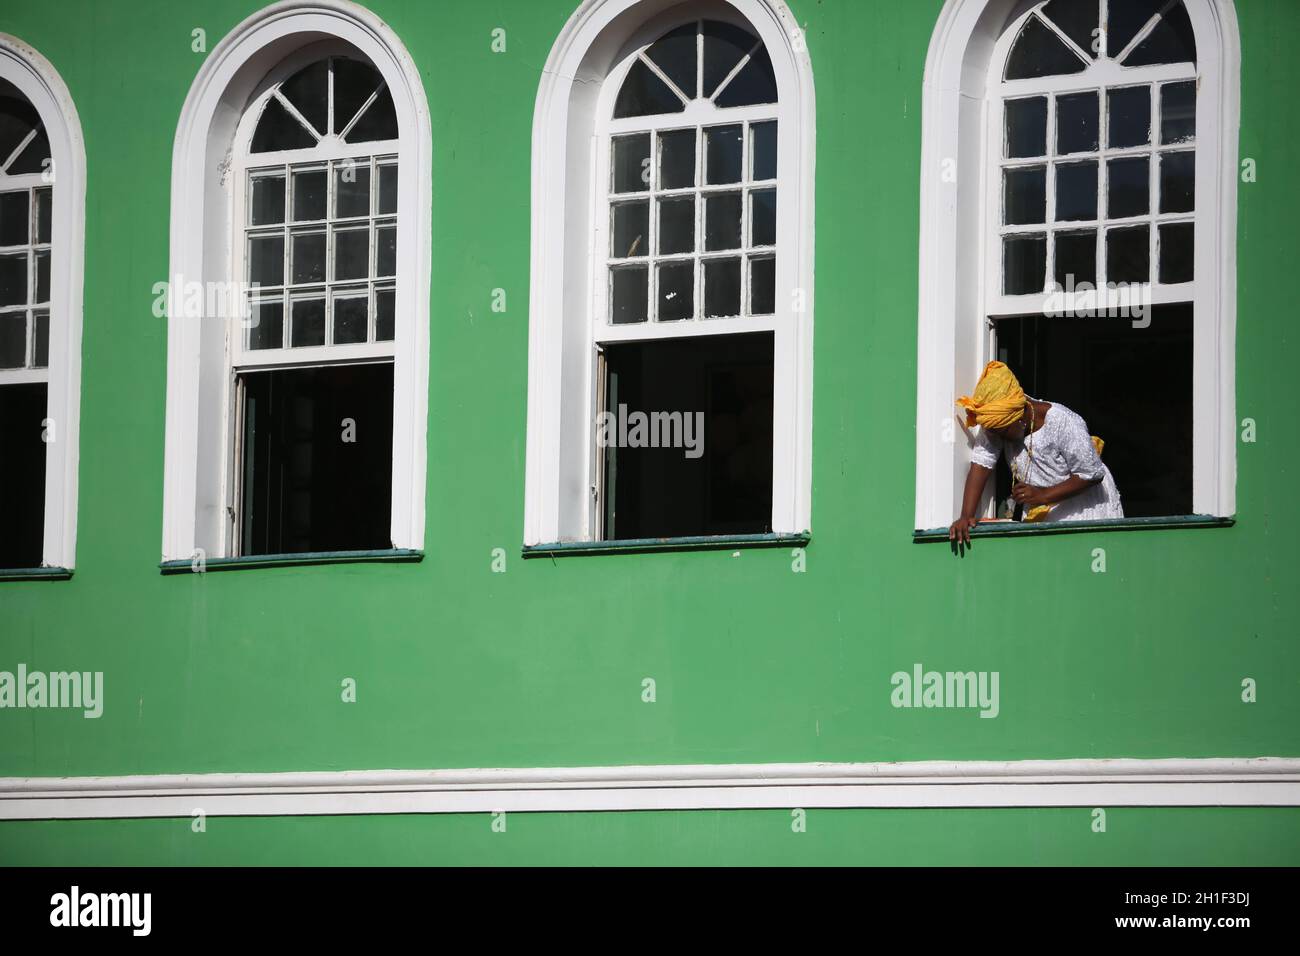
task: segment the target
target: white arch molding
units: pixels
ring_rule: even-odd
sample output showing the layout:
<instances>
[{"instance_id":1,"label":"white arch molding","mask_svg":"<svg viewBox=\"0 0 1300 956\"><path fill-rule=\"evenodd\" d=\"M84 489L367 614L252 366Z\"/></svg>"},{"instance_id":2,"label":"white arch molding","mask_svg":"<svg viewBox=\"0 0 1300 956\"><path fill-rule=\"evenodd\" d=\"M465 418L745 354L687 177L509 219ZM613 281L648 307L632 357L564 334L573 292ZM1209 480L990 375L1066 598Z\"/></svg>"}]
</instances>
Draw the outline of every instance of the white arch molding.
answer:
<instances>
[{"instance_id":1,"label":"white arch molding","mask_svg":"<svg viewBox=\"0 0 1300 956\"><path fill-rule=\"evenodd\" d=\"M946 0L930 42L924 78L919 266L916 529L946 528L958 512L969 454L956 421L954 399L972 386L989 356L984 328L984 214L990 63L1000 36L1037 0ZM1240 43L1233 0L1185 0L1197 45L1197 145L1193 387L1193 510L1199 514L1230 518L1236 511L1235 345L1238 134L1240 115Z\"/></svg>"},{"instance_id":2,"label":"white arch molding","mask_svg":"<svg viewBox=\"0 0 1300 956\"><path fill-rule=\"evenodd\" d=\"M35 108L47 132L51 149L52 220L51 311L48 370L8 375L5 381L20 381L25 375L40 374L47 383L47 417L53 425L53 439L46 444L45 509L42 566L72 570L75 564L78 469L86 177L86 156L79 118L69 91L54 66L30 45L15 37L0 32L0 78L13 84Z\"/></svg>"},{"instance_id":3,"label":"white arch molding","mask_svg":"<svg viewBox=\"0 0 1300 956\"><path fill-rule=\"evenodd\" d=\"M648 25L662 23L664 32L680 20L709 16L700 5L674 0L584 0L561 31L546 62L536 100L532 145L532 195L525 545L590 540L593 535L591 496L595 404L592 298L594 280L595 134L600 94L633 40L644 35ZM799 25L783 0L724 0L728 15L741 18L762 40L772 60L780 97L778 214L783 242L778 258L774 385L773 532L798 534L809 530L811 521L811 466L815 104L812 68Z\"/></svg>"},{"instance_id":4,"label":"white arch molding","mask_svg":"<svg viewBox=\"0 0 1300 956\"><path fill-rule=\"evenodd\" d=\"M283 0L255 13L232 30L208 55L191 88L181 113L174 144L169 281L228 282L235 278L231 267L233 211L230 160L238 123L266 74L295 52L322 41L343 41L364 55L381 74L393 96L401 139L399 185L403 214L399 219L394 377L392 540L394 548L421 550L424 544L432 172L431 126L428 105L416 65L396 34L376 15L349 0ZM226 555L225 494L230 411L225 322L217 318L197 320L169 314L163 541L163 560L190 560L199 548L208 556Z\"/></svg>"}]
</instances>

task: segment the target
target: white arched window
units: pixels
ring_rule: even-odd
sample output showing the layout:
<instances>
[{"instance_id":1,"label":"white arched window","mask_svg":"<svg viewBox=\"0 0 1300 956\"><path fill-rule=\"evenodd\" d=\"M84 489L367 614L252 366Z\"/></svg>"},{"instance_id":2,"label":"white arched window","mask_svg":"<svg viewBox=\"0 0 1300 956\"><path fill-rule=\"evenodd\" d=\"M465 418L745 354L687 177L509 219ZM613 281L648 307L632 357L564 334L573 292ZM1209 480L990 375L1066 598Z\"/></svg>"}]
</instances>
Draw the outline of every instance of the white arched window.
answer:
<instances>
[{"instance_id":1,"label":"white arched window","mask_svg":"<svg viewBox=\"0 0 1300 956\"><path fill-rule=\"evenodd\" d=\"M0 34L0 450L0 576L49 576L67 573L74 565L76 520L85 173L85 159L78 117L67 90L51 65L19 40Z\"/></svg>"},{"instance_id":2,"label":"white arched window","mask_svg":"<svg viewBox=\"0 0 1300 956\"><path fill-rule=\"evenodd\" d=\"M266 560L267 556L332 554L353 557L416 553L423 547L427 348L430 164L428 110L415 67L395 36L372 14L349 2L279 3L238 26L208 57L186 103L177 137L173 194L173 266L169 301L169 377L164 562L188 568L193 558Z\"/></svg>"},{"instance_id":3,"label":"white arched window","mask_svg":"<svg viewBox=\"0 0 1300 956\"><path fill-rule=\"evenodd\" d=\"M806 536L809 525L811 409L812 84L801 36L782 3L765 0L684 4L649 0L602 0L585 4L573 17L553 50L539 93L534 133L534 198L526 542L529 550L655 539L781 540Z\"/></svg>"},{"instance_id":4,"label":"white arched window","mask_svg":"<svg viewBox=\"0 0 1300 956\"><path fill-rule=\"evenodd\" d=\"M1129 518L1199 520L1230 517L1234 510L1235 187L1238 84L1235 22L1230 3L1214 0L949 0L932 43L926 78L919 343L917 529L946 528L956 512L970 453L951 401L971 388L985 362L1008 361L1031 394L1072 406L1102 438Z\"/></svg>"}]
</instances>

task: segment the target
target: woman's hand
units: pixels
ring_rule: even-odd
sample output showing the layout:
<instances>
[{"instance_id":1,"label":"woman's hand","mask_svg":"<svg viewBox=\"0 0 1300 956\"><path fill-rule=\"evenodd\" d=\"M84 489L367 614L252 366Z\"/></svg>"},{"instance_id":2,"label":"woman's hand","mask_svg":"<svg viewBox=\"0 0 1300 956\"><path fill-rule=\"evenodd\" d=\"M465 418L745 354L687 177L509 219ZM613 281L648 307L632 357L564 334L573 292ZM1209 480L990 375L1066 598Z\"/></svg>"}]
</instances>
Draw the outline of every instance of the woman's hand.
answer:
<instances>
[{"instance_id":1,"label":"woman's hand","mask_svg":"<svg viewBox=\"0 0 1300 956\"><path fill-rule=\"evenodd\" d=\"M957 544L963 544L967 547L971 546L970 531L976 527L978 523L977 519L973 517L961 517L951 524L949 531L949 540Z\"/></svg>"},{"instance_id":2,"label":"woman's hand","mask_svg":"<svg viewBox=\"0 0 1300 956\"><path fill-rule=\"evenodd\" d=\"M1038 487L1021 482L1017 482L1012 489L1012 499L1028 508L1053 504L1056 498L1049 493L1054 489Z\"/></svg>"}]
</instances>

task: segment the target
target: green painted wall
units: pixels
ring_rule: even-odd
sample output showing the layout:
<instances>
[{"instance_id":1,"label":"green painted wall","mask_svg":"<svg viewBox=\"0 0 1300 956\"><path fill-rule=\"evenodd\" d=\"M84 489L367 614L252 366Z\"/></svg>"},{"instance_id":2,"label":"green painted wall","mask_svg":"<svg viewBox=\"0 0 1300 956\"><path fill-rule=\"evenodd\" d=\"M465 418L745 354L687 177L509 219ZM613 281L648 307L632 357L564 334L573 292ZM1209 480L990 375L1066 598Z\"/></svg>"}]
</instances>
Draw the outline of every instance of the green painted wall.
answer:
<instances>
[{"instance_id":1,"label":"green painted wall","mask_svg":"<svg viewBox=\"0 0 1300 956\"><path fill-rule=\"evenodd\" d=\"M89 162L78 572L68 583L0 583L0 668L103 670L107 703L99 721L65 711L0 711L0 776L657 763L1300 755L1300 598L1295 587L1297 428L1291 398L1297 351L1289 286L1300 206L1292 165L1300 140L1300 83L1300 6L1288 0L1238 0L1244 60L1241 153L1258 161L1259 181L1240 188L1238 413L1258 420L1259 442L1240 447L1236 528L981 541L964 561L943 546L912 544L921 76L940 0L790 0L808 35L817 86L818 127L813 540L806 574L792 573L789 551L755 551L521 560L526 398L530 123L540 69L575 0L371 0L419 64L434 117L434 186L427 555L422 564L339 566L160 576L166 325L151 315L152 284L167 277L170 158L177 116L202 57L190 51L192 29L205 28L210 46L259 5L253 0L52 0L0 6L0 29L34 44L59 69L79 108ZM779 813L546 815L510 826L528 838L491 851L482 820L413 817L226 822L199 848L165 822L0 824L0 861L228 861L251 858L420 860L424 848L451 859L605 860L636 851L669 860L673 848L715 860L877 860L859 844L880 843L880 860L1023 861L1068 855L1091 861L1201 859L1185 838L1252 860L1300 862L1296 811L1127 811L1135 825L1094 848L1075 811L1044 811L824 812L825 829L787 846ZM918 661L937 669L1001 672L1001 716L983 721L971 710L894 710L889 675ZM962 832L950 845L928 831L939 816ZM492 548L510 553L508 573L490 573ZM1259 702L1241 703L1240 680L1259 681ZM508 53L489 51L491 29L508 30ZM358 680L358 702L340 702L342 678ZM656 678L658 703L641 703L642 678ZM494 287L508 290L508 313L489 310ZM1093 547L1107 549L1107 574L1091 573Z\"/></svg>"}]
</instances>

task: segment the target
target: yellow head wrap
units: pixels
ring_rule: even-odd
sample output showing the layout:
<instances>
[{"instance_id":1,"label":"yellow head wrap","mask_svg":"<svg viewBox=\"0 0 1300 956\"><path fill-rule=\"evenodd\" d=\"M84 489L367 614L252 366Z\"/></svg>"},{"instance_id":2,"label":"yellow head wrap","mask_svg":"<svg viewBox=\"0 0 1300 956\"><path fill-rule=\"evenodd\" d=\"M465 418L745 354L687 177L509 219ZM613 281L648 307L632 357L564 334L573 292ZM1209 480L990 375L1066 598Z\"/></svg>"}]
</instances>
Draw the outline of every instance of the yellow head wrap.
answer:
<instances>
[{"instance_id":1,"label":"yellow head wrap","mask_svg":"<svg viewBox=\"0 0 1300 956\"><path fill-rule=\"evenodd\" d=\"M1013 424L1023 418L1026 395L1018 381L1007 365L994 360L987 365L971 397L960 397L956 403L966 409L968 428L977 424L983 427L1002 428Z\"/></svg>"}]
</instances>

